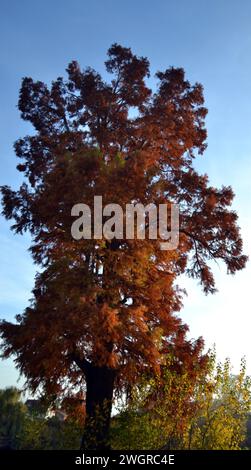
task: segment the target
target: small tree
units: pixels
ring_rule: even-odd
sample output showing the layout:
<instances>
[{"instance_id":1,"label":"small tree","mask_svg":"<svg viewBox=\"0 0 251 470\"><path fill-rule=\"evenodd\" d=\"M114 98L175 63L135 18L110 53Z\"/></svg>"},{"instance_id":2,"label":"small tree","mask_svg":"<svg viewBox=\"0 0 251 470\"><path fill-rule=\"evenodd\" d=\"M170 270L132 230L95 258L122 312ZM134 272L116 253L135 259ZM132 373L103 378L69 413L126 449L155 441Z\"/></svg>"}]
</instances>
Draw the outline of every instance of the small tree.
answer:
<instances>
[{"instance_id":1,"label":"small tree","mask_svg":"<svg viewBox=\"0 0 251 470\"><path fill-rule=\"evenodd\" d=\"M182 370L178 369L176 360L173 356L169 355L161 369L161 374L157 377L142 376L132 389L129 396L124 398L123 404L118 407L118 414L114 417L112 425L112 447L116 449L162 449L183 448L185 445L185 437L192 421L196 416L198 405L195 400L195 396L197 388L207 373L208 368L199 369L195 362L193 367L182 366Z\"/></svg>"},{"instance_id":2,"label":"small tree","mask_svg":"<svg viewBox=\"0 0 251 470\"><path fill-rule=\"evenodd\" d=\"M232 376L229 359L223 364L216 365L215 354L211 353L206 370L194 376L187 370L180 374L173 370L171 361L163 368L161 380L142 378L134 388L129 401L120 409L120 413L114 418L112 428L112 444L115 449L201 449L214 450L218 449L231 450L236 450L241 448L245 440L246 426L251 405L251 380L246 374L246 362L242 359L240 373Z\"/></svg>"},{"instance_id":3,"label":"small tree","mask_svg":"<svg viewBox=\"0 0 251 470\"><path fill-rule=\"evenodd\" d=\"M0 446L6 446L10 447L14 449L18 448L19 442L18 438L24 422L25 414L27 410L24 404L21 399L21 391L14 387L10 387L0 391Z\"/></svg>"},{"instance_id":4,"label":"small tree","mask_svg":"<svg viewBox=\"0 0 251 470\"><path fill-rule=\"evenodd\" d=\"M205 381L200 384L196 391L195 398L198 404L198 410L194 419L190 422L188 445L189 448L201 449L238 450L244 444L247 428L247 422L251 407L251 382L250 377L246 376L246 361L242 359L239 374L235 375L231 374L231 365L228 359L222 364L218 364L215 368L215 359L213 355L211 358L211 365Z\"/></svg>"}]
</instances>

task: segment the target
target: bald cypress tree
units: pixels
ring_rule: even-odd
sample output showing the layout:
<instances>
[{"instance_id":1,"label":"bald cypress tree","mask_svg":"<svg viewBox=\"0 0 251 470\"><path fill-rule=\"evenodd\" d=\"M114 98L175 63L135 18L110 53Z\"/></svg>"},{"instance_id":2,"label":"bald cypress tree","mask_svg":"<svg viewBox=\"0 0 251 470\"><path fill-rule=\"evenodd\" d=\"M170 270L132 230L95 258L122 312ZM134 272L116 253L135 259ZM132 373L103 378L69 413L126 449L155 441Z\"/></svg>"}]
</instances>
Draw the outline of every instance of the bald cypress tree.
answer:
<instances>
[{"instance_id":1,"label":"bald cypress tree","mask_svg":"<svg viewBox=\"0 0 251 470\"><path fill-rule=\"evenodd\" d=\"M148 59L134 55L130 49L114 44L108 51L106 68L112 79L107 83L99 73L90 68L82 70L75 60L67 67L68 79L60 77L49 86L31 78L23 78L19 101L20 116L33 125L35 132L17 141L14 149L21 162L17 167L24 175L24 182L17 192L6 186L2 187L3 215L14 222L12 230L17 233L29 232L32 237L31 254L40 269L36 276L32 302L13 324L3 320L0 326L4 358L14 355L17 366L26 377L28 386L34 391L38 389L51 396L74 393L78 388L86 389L86 419L82 446L86 448L105 448L108 442L111 408L114 391L123 390L147 369L158 375L166 354L173 354L178 368L184 364L201 369L205 364L202 339L192 342L186 339L187 326L182 323L177 314L181 307L181 292L174 282L182 272L199 280L206 293L215 291L214 279L210 267L210 260L223 259L229 272L234 273L245 266L246 258L242 253L242 242L237 224L237 214L230 208L234 194L230 187L215 188L209 185L208 176L198 174L194 167L194 158L203 153L206 147L205 110L201 84L190 85L182 68L171 68L156 74L157 84L155 93L148 87L149 65ZM161 250L159 233L156 239L127 239L124 232L120 239L107 239L103 234L100 238L73 240L71 233L72 219L71 210L76 203L86 203L92 208L95 194L103 197L103 204L116 203L124 209L127 203L179 204L180 215L179 246L171 250Z\"/></svg>"}]
</instances>

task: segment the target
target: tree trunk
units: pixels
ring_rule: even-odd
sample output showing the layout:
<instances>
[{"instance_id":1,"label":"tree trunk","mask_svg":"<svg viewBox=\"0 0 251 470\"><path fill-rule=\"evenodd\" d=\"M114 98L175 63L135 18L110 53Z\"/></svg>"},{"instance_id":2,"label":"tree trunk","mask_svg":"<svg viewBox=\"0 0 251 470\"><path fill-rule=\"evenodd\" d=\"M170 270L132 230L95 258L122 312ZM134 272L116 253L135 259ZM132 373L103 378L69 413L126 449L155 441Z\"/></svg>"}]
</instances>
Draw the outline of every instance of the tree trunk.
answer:
<instances>
[{"instance_id":1,"label":"tree trunk","mask_svg":"<svg viewBox=\"0 0 251 470\"><path fill-rule=\"evenodd\" d=\"M109 434L111 413L114 383L116 371L106 366L99 367L89 363L85 365L84 370L87 388L86 399L86 415L84 431L82 440L81 449L100 450L109 449Z\"/></svg>"}]
</instances>

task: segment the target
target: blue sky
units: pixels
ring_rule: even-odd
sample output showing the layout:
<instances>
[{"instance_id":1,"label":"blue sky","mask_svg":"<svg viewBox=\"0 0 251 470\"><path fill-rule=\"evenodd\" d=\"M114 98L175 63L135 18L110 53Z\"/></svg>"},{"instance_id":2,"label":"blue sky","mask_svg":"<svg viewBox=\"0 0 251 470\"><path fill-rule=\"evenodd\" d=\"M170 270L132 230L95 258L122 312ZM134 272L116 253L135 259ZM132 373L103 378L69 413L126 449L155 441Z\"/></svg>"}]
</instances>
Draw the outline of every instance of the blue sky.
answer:
<instances>
[{"instance_id":1,"label":"blue sky","mask_svg":"<svg viewBox=\"0 0 251 470\"><path fill-rule=\"evenodd\" d=\"M231 184L236 194L234 206L239 213L246 254L251 250L251 218L250 203L251 155L251 2L247 0L189 0L136 0L118 1L113 0L71 1L59 0L36 2L29 0L2 0L0 16L0 81L0 156L1 162L0 183L17 187L21 180L15 168L17 162L13 150L13 142L30 131L28 124L21 121L16 105L21 78L27 76L48 82L63 74L68 63L73 59L78 60L82 67L89 65L102 72L107 49L114 42L131 47L135 53L146 56L150 59L152 72L170 66L183 66L190 82L199 81L204 85L206 104L209 110L207 121L208 135L208 148L203 157L197 161L197 168L208 174L214 185ZM251 373L250 333L251 329L250 304L250 289L251 269L249 263L246 269L234 277L226 276L225 269L214 266L219 293L205 297L195 282L181 278L181 285L186 287L188 292L181 315L189 325L192 337L204 336L207 346L211 346L215 341L219 359L229 356L236 370L242 356L246 354L249 373ZM18 313L22 312L27 304L33 284L35 269L27 249L29 245L29 237L14 236L10 231L8 223L1 217L0 224L0 252L1 260L0 283L0 318L12 319ZM0 366L0 387L16 384L18 375L11 361L1 361Z\"/></svg>"}]
</instances>

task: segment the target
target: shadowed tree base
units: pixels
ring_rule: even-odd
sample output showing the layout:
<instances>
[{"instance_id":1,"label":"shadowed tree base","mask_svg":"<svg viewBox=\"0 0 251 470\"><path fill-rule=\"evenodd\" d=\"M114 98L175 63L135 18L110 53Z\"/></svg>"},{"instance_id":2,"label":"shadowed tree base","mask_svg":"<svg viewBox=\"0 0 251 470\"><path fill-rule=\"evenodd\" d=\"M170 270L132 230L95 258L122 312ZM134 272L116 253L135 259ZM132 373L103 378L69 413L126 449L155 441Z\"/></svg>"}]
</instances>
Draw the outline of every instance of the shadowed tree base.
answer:
<instances>
[{"instance_id":1,"label":"shadowed tree base","mask_svg":"<svg viewBox=\"0 0 251 470\"><path fill-rule=\"evenodd\" d=\"M116 372L115 370L104 366L100 367L85 363L85 376L87 388L86 401L86 416L84 432L81 445L81 449L98 450L102 450L109 449L109 434L111 414L114 383Z\"/></svg>"}]
</instances>

